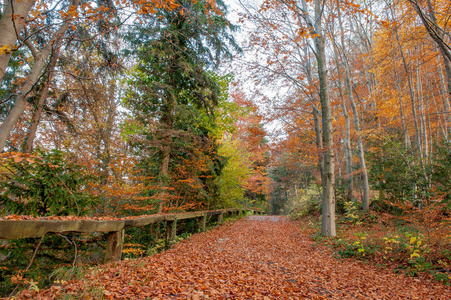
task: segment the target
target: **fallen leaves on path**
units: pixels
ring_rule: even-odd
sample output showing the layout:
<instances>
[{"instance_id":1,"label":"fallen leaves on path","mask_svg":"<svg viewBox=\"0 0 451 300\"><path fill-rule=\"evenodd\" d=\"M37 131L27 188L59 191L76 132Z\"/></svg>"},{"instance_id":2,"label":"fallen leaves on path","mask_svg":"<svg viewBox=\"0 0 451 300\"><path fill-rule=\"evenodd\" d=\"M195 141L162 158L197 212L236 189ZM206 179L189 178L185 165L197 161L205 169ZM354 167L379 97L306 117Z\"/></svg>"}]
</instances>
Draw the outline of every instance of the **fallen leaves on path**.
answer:
<instances>
[{"instance_id":1,"label":"fallen leaves on path","mask_svg":"<svg viewBox=\"0 0 451 300\"><path fill-rule=\"evenodd\" d=\"M198 234L176 245L172 249L154 256L104 265L81 281L74 281L39 292L23 291L19 299L48 299L59 298L66 294L74 294L76 298L81 297L116 299L317 299L451 299L451 289L439 283L395 274L391 271L369 265L362 262L348 260L340 261L334 258L328 248L316 245L302 230L298 224L283 217L274 217L252 216L230 225L220 227L206 233Z\"/></svg>"}]
</instances>

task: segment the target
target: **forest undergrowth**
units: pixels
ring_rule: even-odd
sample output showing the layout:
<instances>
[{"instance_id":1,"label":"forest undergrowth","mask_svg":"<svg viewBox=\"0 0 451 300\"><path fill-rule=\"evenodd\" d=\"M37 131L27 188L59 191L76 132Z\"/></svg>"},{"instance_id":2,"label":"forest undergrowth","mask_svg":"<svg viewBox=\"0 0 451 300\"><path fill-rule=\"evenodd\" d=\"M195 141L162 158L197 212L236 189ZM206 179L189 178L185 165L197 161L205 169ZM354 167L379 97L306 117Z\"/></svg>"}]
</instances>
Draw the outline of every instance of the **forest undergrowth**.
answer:
<instances>
[{"instance_id":1,"label":"forest undergrowth","mask_svg":"<svg viewBox=\"0 0 451 300\"><path fill-rule=\"evenodd\" d=\"M391 270L396 273L402 273L413 277L433 279L447 285L451 284L451 230L449 218L443 216L443 209L440 205L432 209L416 209L410 206L398 205L398 209L405 211L400 215L395 215L384 212L377 212L373 211L369 213L359 212L356 207L348 207L345 213L337 219L337 238L325 238L320 235L320 216L311 214L298 218L302 228L319 244L330 246L336 258L351 258L363 261L382 268Z\"/></svg>"}]
</instances>

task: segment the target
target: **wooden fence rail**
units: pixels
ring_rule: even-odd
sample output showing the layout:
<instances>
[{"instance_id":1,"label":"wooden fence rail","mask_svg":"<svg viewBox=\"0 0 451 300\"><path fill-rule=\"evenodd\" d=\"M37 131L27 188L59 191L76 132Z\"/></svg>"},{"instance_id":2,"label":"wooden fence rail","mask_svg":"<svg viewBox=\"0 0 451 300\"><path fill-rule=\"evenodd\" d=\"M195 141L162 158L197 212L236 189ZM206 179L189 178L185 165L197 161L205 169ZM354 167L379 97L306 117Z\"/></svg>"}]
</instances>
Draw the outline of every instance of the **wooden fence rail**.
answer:
<instances>
[{"instance_id":1,"label":"wooden fence rail","mask_svg":"<svg viewBox=\"0 0 451 300\"><path fill-rule=\"evenodd\" d=\"M177 220L200 218L199 226L201 231L205 231L207 218L209 216L218 215L218 223L223 224L224 215L240 214L249 211L260 214L260 211L245 209L225 209L221 210L168 214L154 215L129 219L107 220L39 220L0 220L0 239L38 238L48 234L56 234L72 232L81 233L107 232L108 233L105 257L104 262L120 260L124 241L124 233L126 228L139 227L159 222L166 222L166 248L168 248L174 243L177 225Z\"/></svg>"}]
</instances>

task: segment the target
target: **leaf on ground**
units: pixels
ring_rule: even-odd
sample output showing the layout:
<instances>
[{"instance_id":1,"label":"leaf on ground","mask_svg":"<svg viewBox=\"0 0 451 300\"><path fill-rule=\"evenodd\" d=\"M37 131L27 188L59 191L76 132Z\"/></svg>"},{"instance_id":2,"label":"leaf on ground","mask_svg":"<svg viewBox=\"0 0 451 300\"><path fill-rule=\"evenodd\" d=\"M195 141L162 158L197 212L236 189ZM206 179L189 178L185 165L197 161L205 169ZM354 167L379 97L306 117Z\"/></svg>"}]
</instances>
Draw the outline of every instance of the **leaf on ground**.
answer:
<instances>
[{"instance_id":1,"label":"leaf on ground","mask_svg":"<svg viewBox=\"0 0 451 300\"><path fill-rule=\"evenodd\" d=\"M230 225L220 227L205 233L194 235L165 252L145 258L112 263L82 280L65 283L61 289L51 288L37 292L23 291L17 299L36 299L40 297L64 298L64 294L71 294L77 297L96 297L88 293L100 292L108 299L285 299L345 299L349 298L362 299L451 299L451 289L443 284L425 279L417 279L394 273L388 270L351 260L336 260L328 248L316 245L300 227L298 223L290 221L284 217L252 216Z\"/></svg>"}]
</instances>

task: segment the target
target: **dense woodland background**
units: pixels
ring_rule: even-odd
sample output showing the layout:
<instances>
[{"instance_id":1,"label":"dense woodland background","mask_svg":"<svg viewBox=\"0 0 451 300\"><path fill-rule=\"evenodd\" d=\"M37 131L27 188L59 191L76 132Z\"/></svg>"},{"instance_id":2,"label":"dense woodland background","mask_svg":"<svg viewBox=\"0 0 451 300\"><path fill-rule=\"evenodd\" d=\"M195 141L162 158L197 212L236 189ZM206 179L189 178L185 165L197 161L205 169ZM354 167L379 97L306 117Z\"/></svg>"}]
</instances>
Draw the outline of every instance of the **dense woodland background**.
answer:
<instances>
[{"instance_id":1,"label":"dense woodland background","mask_svg":"<svg viewBox=\"0 0 451 300\"><path fill-rule=\"evenodd\" d=\"M443 0L357 0L243 1L229 8L220 0L164 1L154 0L90 1L4 0L1 7L0 68L0 215L116 217L178 211L206 210L236 207L257 207L273 214L289 214L294 217L311 216L308 222L317 223L317 216L322 213L322 236L348 236L349 243L341 240L334 245L342 254L402 265L413 275L432 269L432 276L446 283L449 279L451 232L449 226L451 174L451 152L449 142L451 119L451 2ZM12 256L12 243L3 242L1 262ZM17 273L4 266L5 279ZM375 235L370 237L368 226L374 226ZM400 253L404 254L404 261L395 261Z\"/></svg>"}]
</instances>

